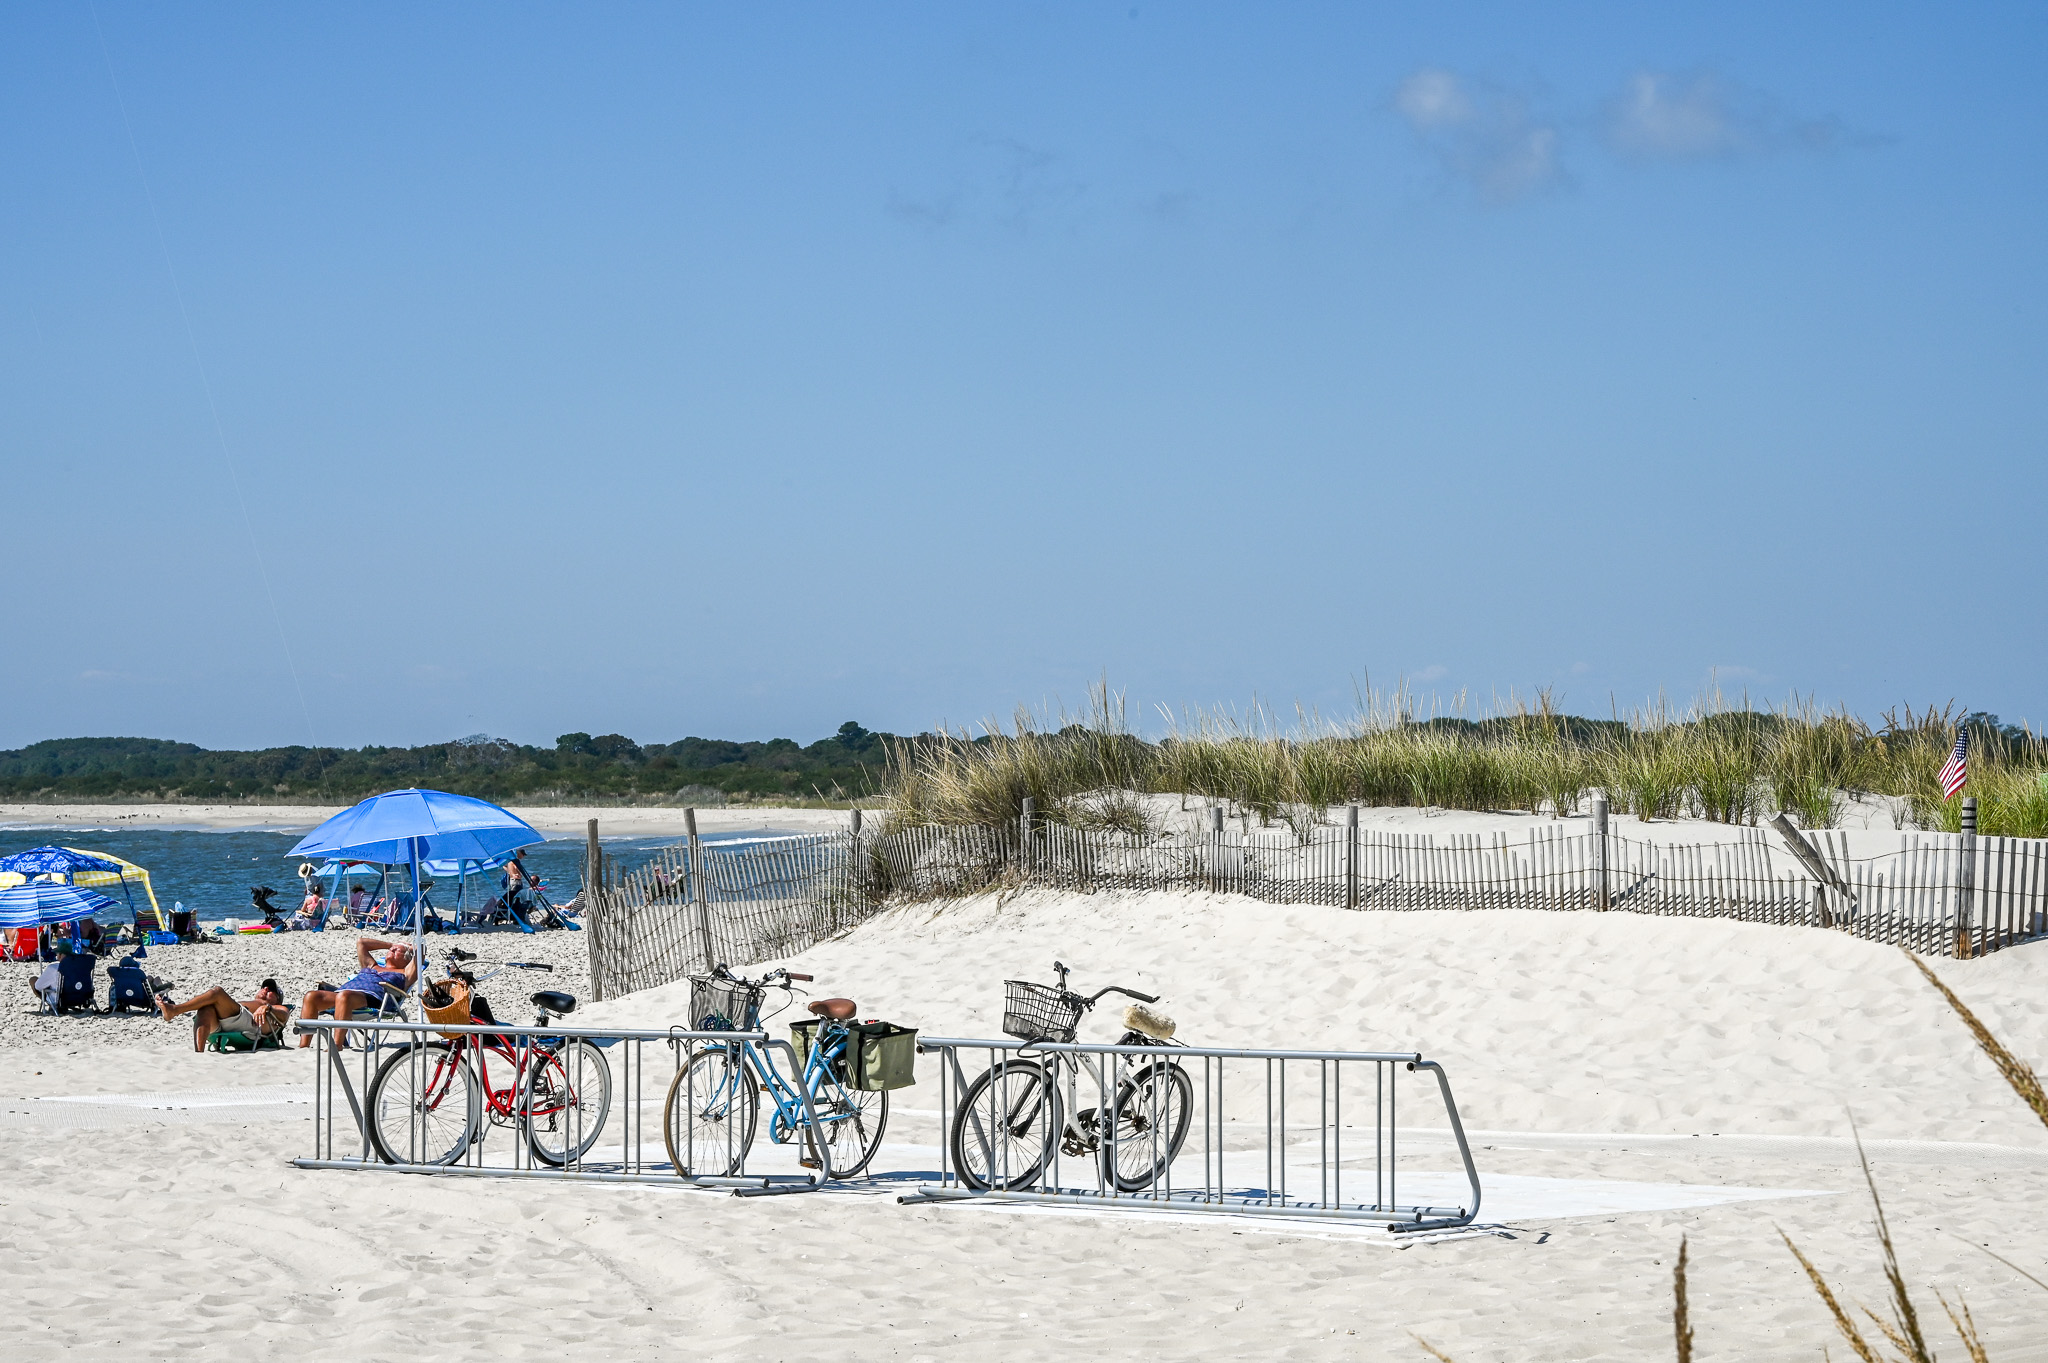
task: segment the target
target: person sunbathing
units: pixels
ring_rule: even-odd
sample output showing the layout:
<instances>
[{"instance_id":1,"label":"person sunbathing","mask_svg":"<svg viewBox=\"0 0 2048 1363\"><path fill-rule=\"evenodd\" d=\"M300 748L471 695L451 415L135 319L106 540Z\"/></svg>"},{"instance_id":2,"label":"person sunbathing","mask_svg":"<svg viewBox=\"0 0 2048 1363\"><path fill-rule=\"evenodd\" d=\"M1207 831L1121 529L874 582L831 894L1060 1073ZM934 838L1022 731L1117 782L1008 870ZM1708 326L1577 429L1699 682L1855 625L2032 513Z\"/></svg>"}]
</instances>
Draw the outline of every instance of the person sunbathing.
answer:
<instances>
[{"instance_id":1,"label":"person sunbathing","mask_svg":"<svg viewBox=\"0 0 2048 1363\"><path fill-rule=\"evenodd\" d=\"M263 1035L267 1025L273 1030L281 1030L288 1015L280 988L275 979L264 979L252 1000L235 1000L223 987L216 986L177 1005L167 992L157 995L158 1009L166 1021L188 1014L194 1015L194 1051L203 1052L210 1037L217 1032L235 1032L255 1039Z\"/></svg>"},{"instance_id":2,"label":"person sunbathing","mask_svg":"<svg viewBox=\"0 0 2048 1363\"><path fill-rule=\"evenodd\" d=\"M407 989L416 980L418 971L411 947L364 936L358 943L359 971L339 986L315 988L304 996L299 1016L303 1020L315 1019L321 1012L331 1009L337 1021L348 1021L357 1009L367 1006L374 1009L381 1000L386 986ZM310 1046L313 1038L311 1030L301 1030L298 1044L302 1048ZM380 950L386 953L384 964L380 966L372 954Z\"/></svg>"}]
</instances>

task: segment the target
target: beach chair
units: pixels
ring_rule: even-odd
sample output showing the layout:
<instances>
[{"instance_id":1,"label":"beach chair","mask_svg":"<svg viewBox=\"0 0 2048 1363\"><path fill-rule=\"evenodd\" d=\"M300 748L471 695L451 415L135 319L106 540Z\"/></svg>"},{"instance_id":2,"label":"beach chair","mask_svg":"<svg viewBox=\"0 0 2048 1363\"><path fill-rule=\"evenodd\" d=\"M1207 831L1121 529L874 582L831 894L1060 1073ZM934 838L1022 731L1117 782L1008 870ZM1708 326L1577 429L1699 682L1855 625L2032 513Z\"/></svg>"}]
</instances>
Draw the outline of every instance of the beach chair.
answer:
<instances>
[{"instance_id":1,"label":"beach chair","mask_svg":"<svg viewBox=\"0 0 2048 1363\"><path fill-rule=\"evenodd\" d=\"M114 1014L123 1014L132 1008L152 1013L157 1011L156 994L168 988L167 984L158 983L154 985L133 955L123 956L117 964L109 968L109 991L107 1011Z\"/></svg>"},{"instance_id":2,"label":"beach chair","mask_svg":"<svg viewBox=\"0 0 2048 1363\"><path fill-rule=\"evenodd\" d=\"M250 1052L266 1049L284 1049L286 1031L289 1025L288 1019L278 1015L274 1020L266 1020L260 1024L259 1034L253 1037L241 1032L217 1030L208 1037L206 1048L211 1053Z\"/></svg>"},{"instance_id":3,"label":"beach chair","mask_svg":"<svg viewBox=\"0 0 2048 1363\"><path fill-rule=\"evenodd\" d=\"M75 1011L89 1012L93 1010L96 991L93 977L97 966L97 958L89 953L66 953L46 967L30 986L41 1002L45 1013L60 1014Z\"/></svg>"},{"instance_id":4,"label":"beach chair","mask_svg":"<svg viewBox=\"0 0 2048 1363\"><path fill-rule=\"evenodd\" d=\"M361 1021L367 1024L373 1024L378 1021L406 1021L406 1004L410 996L409 991L399 986L387 984L382 987L382 994L374 1011L358 1010L351 1015L351 1023ZM335 1015L332 1007L321 1011L317 1017L331 1018ZM333 989L323 981L315 987L322 989ZM345 1032L343 1044L347 1044Z\"/></svg>"}]
</instances>

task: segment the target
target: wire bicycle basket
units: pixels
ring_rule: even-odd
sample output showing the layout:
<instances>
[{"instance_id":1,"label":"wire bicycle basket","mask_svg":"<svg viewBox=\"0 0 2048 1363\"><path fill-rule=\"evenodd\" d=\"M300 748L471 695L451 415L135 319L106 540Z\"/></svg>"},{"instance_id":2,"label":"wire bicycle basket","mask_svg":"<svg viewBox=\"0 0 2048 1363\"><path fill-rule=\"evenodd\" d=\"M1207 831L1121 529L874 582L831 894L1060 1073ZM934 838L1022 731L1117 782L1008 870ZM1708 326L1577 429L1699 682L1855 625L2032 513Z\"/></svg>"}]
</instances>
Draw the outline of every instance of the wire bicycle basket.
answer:
<instances>
[{"instance_id":1,"label":"wire bicycle basket","mask_svg":"<svg viewBox=\"0 0 2048 1363\"><path fill-rule=\"evenodd\" d=\"M1006 979L1002 1030L1007 1034L1024 1040L1069 1043L1075 1040L1079 1021L1087 1006L1087 999L1056 987Z\"/></svg>"},{"instance_id":2,"label":"wire bicycle basket","mask_svg":"<svg viewBox=\"0 0 2048 1363\"><path fill-rule=\"evenodd\" d=\"M690 1023L691 1029L706 1031L750 1031L755 1029L764 992L761 988L710 977L692 976Z\"/></svg>"}]
</instances>

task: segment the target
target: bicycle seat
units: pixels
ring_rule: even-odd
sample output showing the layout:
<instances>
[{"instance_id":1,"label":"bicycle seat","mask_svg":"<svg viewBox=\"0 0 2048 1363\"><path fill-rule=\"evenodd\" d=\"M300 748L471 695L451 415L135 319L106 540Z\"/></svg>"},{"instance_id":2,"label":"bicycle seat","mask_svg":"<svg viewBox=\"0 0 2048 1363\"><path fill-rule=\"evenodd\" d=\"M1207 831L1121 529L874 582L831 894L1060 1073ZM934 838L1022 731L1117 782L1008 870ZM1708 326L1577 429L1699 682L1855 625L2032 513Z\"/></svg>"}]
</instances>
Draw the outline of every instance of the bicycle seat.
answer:
<instances>
[{"instance_id":1,"label":"bicycle seat","mask_svg":"<svg viewBox=\"0 0 2048 1363\"><path fill-rule=\"evenodd\" d=\"M832 1020L845 1020L853 1018L858 1011L856 1001L844 998L833 998L813 1001L807 1005L809 1011L815 1016Z\"/></svg>"},{"instance_id":2,"label":"bicycle seat","mask_svg":"<svg viewBox=\"0 0 2048 1363\"><path fill-rule=\"evenodd\" d=\"M573 1011L576 1006L576 1000L573 995L560 991L549 990L535 993L531 997L531 1003L549 1013L557 1015L565 1015Z\"/></svg>"}]
</instances>

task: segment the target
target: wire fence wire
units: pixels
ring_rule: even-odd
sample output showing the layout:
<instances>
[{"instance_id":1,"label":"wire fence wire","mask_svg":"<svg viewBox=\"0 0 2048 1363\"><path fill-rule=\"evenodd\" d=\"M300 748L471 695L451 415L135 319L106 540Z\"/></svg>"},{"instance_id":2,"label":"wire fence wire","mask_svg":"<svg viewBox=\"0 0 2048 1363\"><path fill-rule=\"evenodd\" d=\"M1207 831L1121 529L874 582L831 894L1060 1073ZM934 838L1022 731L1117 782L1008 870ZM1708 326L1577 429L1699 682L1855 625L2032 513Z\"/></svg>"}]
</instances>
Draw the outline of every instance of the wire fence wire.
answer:
<instances>
[{"instance_id":1,"label":"wire fence wire","mask_svg":"<svg viewBox=\"0 0 2048 1363\"><path fill-rule=\"evenodd\" d=\"M1806 834L1825 877L1760 828L1729 827L1727 841L1694 845L1658 843L1569 823L1531 827L1526 833L1418 834L1342 825L1248 831L1238 828L1146 835L1020 821L1016 827L938 826L776 838L726 850L699 845L703 875L695 874L688 843L665 849L645 866L602 874L587 915L594 985L600 999L666 984L716 963L744 964L792 955L846 930L893 902L962 896L993 888L1204 890L1283 904L1315 904L1355 910L1531 909L1722 918L1829 929L1935 956L1974 957L2048 933L2048 840L1902 832L1895 850L1852 857L1846 837L1823 830Z\"/></svg>"}]
</instances>

